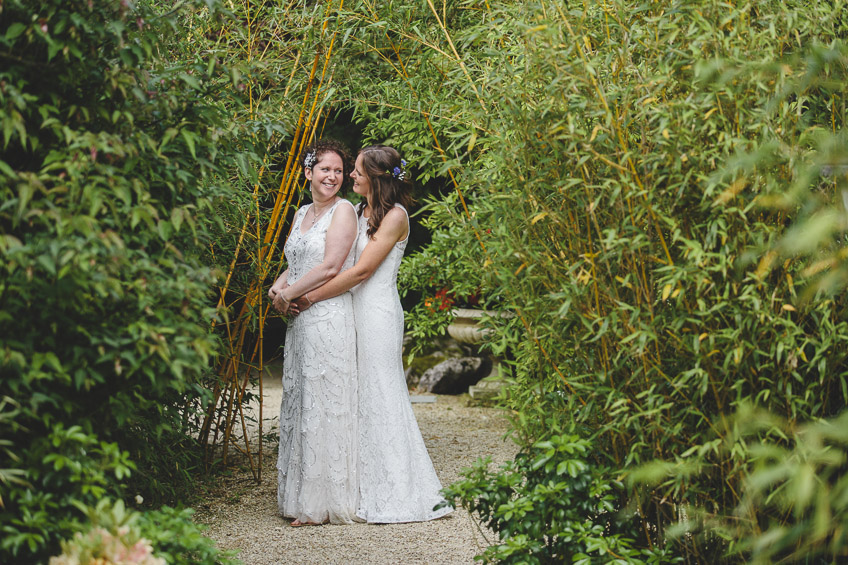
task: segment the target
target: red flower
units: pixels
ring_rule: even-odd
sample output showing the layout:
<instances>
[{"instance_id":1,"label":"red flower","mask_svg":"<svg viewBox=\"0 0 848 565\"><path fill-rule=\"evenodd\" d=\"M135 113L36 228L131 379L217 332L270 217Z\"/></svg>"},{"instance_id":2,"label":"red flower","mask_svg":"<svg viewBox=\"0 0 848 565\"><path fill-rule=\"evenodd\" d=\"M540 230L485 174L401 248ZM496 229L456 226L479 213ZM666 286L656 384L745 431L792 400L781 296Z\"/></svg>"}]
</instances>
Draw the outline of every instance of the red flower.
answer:
<instances>
[{"instance_id":1,"label":"red flower","mask_svg":"<svg viewBox=\"0 0 848 565\"><path fill-rule=\"evenodd\" d=\"M439 301L439 310L444 310L448 309L452 307L454 303L454 295L451 293L449 293L447 288L443 288L436 292L434 299Z\"/></svg>"}]
</instances>

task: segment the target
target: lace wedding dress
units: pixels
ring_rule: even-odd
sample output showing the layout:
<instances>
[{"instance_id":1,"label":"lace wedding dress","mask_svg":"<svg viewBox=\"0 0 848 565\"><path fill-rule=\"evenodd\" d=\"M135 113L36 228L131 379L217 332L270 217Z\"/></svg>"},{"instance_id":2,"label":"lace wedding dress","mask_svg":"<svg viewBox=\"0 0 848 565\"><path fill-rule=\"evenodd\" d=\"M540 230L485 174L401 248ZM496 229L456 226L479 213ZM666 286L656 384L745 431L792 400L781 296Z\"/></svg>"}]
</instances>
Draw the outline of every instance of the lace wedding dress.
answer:
<instances>
[{"instance_id":1,"label":"lace wedding dress","mask_svg":"<svg viewBox=\"0 0 848 565\"><path fill-rule=\"evenodd\" d=\"M358 440L357 419L357 388L354 327L351 293L345 293L337 297L320 302L290 320L285 340L283 382L283 399L280 416L280 441L278 459L278 506L281 515L305 522L350 523L354 521L358 502L357 453ZM326 236L332 217L339 206L352 206L347 200L340 200L306 231L301 234L301 223L309 206L302 207L298 212L284 251L289 266L288 281L290 285L323 261ZM344 264L343 270L353 265L353 247Z\"/></svg>"},{"instance_id":2,"label":"lace wedding dress","mask_svg":"<svg viewBox=\"0 0 848 565\"><path fill-rule=\"evenodd\" d=\"M408 239L396 244L371 277L352 289L356 326L357 362L359 377L359 452L360 500L357 517L372 523L386 523L424 521L440 517L450 512L449 507L434 511L433 507L443 500L439 493L441 486L430 459L411 406L402 363L403 313L396 287L398 270ZM370 239L366 236L367 219L360 216L355 247L357 260Z\"/></svg>"}]
</instances>

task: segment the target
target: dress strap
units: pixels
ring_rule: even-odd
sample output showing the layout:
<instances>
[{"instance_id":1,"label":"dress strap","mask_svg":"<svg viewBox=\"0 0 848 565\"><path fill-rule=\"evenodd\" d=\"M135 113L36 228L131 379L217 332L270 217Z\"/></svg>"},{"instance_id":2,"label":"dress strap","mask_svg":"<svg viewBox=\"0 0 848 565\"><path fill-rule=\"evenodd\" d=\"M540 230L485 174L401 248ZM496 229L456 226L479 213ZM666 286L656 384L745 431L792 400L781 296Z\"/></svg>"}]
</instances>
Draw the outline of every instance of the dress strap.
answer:
<instances>
[{"instance_id":1,"label":"dress strap","mask_svg":"<svg viewBox=\"0 0 848 565\"><path fill-rule=\"evenodd\" d=\"M305 216L307 211L312 205L311 203L301 207L297 210L294 218L292 224L292 231L298 230L299 232L302 221Z\"/></svg>"},{"instance_id":2,"label":"dress strap","mask_svg":"<svg viewBox=\"0 0 848 565\"><path fill-rule=\"evenodd\" d=\"M342 202L346 202L352 206L346 199L340 199L334 203L330 206L329 210L319 218L318 222L324 221L324 218L331 218L335 212L338 206Z\"/></svg>"},{"instance_id":3,"label":"dress strap","mask_svg":"<svg viewBox=\"0 0 848 565\"><path fill-rule=\"evenodd\" d=\"M338 207L340 203L345 203L351 207L355 214L355 209L352 203L345 199L340 199L335 202L325 216L332 217Z\"/></svg>"},{"instance_id":4,"label":"dress strap","mask_svg":"<svg viewBox=\"0 0 848 565\"><path fill-rule=\"evenodd\" d=\"M404 239L397 242L398 244L406 242L409 238L411 233L411 229L409 215L407 209L403 205L396 202L394 206L399 208L403 210L405 214L407 223L407 235Z\"/></svg>"}]
</instances>

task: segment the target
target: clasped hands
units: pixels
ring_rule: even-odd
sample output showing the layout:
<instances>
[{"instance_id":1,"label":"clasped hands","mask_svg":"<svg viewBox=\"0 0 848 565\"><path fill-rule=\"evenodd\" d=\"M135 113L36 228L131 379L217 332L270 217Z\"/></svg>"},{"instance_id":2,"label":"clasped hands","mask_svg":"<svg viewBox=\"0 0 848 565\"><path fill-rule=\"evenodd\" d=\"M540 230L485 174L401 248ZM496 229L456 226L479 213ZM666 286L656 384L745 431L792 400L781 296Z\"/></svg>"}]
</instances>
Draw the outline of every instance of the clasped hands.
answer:
<instances>
[{"instance_id":1,"label":"clasped hands","mask_svg":"<svg viewBox=\"0 0 848 565\"><path fill-rule=\"evenodd\" d=\"M311 303L303 296L292 299L286 291L290 287L286 286L281 288L272 286L269 290L268 294L269 298L272 302L274 309L286 316L296 316L310 307Z\"/></svg>"}]
</instances>

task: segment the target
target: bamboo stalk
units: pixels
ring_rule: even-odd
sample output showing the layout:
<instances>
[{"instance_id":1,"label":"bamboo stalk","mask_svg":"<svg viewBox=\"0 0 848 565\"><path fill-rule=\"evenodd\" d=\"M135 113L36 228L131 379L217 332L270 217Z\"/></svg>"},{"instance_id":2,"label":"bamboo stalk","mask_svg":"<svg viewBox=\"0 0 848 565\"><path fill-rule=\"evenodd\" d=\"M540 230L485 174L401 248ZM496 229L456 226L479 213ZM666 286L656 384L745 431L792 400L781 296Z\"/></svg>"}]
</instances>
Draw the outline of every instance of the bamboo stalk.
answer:
<instances>
[{"instance_id":1,"label":"bamboo stalk","mask_svg":"<svg viewBox=\"0 0 848 565\"><path fill-rule=\"evenodd\" d=\"M581 404L586 405L585 400L577 392L547 352L545 348L531 330L529 325L520 309L516 309L516 313L536 345L569 391L577 397ZM447 38L457 60L478 97L478 101L484 110L487 108L480 97L476 87L453 44L449 33L436 12L431 0L427 0L430 7L437 19L440 26ZM413 88L396 43L386 33L385 36L389 41L401 67L401 74L415 97L420 98ZM434 145L445 163L447 161L447 156L440 143L428 114L422 114L433 139ZM448 168L447 172L458 195L466 217L471 218L464 196L451 168ZM489 258L488 252L476 227L471 227L485 255ZM491 264L491 261L485 261L484 265Z\"/></svg>"},{"instance_id":2,"label":"bamboo stalk","mask_svg":"<svg viewBox=\"0 0 848 565\"><path fill-rule=\"evenodd\" d=\"M236 317L226 320L227 360L220 365L219 378L214 390L214 402L207 413L202 426L200 437L207 449L207 465L211 459L217 445L219 429L224 431L221 446L223 463L227 465L230 445L246 456L255 480L261 481L263 423L264 327L270 307L263 303L264 283L274 262L272 257L283 228L286 224L287 212L292 202L301 168L296 158L306 144L312 140L323 113L321 98L332 80L333 72L329 72L337 30L332 32L327 50L315 54L300 107L297 123L269 220L263 229L259 207L260 182L254 185L252 197L255 210L246 215L241 227L237 244L224 284L219 290L219 308L227 308L226 299L242 252L247 249L245 243L249 233L256 243L256 249L253 259L257 267L257 276L249 283L247 292L237 299L241 302ZM243 406L243 402L257 355L259 380L259 436L257 458L253 458ZM253 12L246 6L248 28L247 47L249 59L252 55L259 34L253 30L264 2ZM240 363L255 311L258 318L259 334L248 363ZM287 95L296 77L302 53L298 50L286 90ZM327 34L333 3L327 2L320 33ZM244 448L232 441L234 429L237 423L242 427ZM258 105L251 83L248 90L250 113L255 112ZM210 447L209 436L214 422L215 430ZM259 172L260 180L267 167L263 165ZM240 378L239 369L242 365L246 368Z\"/></svg>"}]
</instances>

